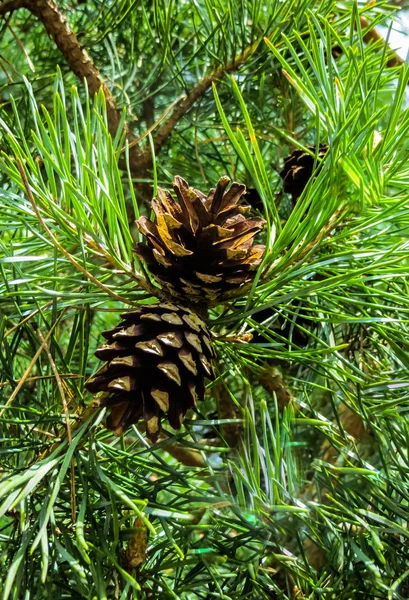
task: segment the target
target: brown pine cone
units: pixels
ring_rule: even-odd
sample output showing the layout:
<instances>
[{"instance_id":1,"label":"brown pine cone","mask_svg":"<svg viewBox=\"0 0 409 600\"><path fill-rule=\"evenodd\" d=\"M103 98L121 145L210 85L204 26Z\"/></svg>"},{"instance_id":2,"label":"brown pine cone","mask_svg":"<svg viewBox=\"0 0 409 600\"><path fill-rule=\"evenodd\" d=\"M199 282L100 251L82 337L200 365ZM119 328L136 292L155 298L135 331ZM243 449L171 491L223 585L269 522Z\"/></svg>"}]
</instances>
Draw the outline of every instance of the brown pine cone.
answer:
<instances>
[{"instance_id":1,"label":"brown pine cone","mask_svg":"<svg viewBox=\"0 0 409 600\"><path fill-rule=\"evenodd\" d=\"M121 435L128 427L144 418L147 436L155 442L161 429L161 419L165 413L170 424L175 430L180 428L186 411L204 398L204 378L214 379L214 372L211 362L215 355L211 336L203 320L194 311L167 303L151 305L143 305L121 315L123 320L113 329L102 333L108 342L96 351L96 356L107 362L86 382L86 388L93 393L103 392L102 401L111 411L106 424L116 435Z\"/></svg>"},{"instance_id":2,"label":"brown pine cone","mask_svg":"<svg viewBox=\"0 0 409 600\"><path fill-rule=\"evenodd\" d=\"M167 190L160 189L152 202L155 218L154 222L143 216L138 221L138 226L147 239L145 244L139 243L134 251L146 264L158 283L176 300L185 304L215 305L241 293L251 284L265 249L265 245L254 245L254 238L263 228L264 220L258 217L245 218L246 208L238 205L246 189L244 185L233 183L228 190L229 178L221 178L216 187L206 195L190 186L181 177L176 177L173 185L179 204Z\"/></svg>"},{"instance_id":3,"label":"brown pine cone","mask_svg":"<svg viewBox=\"0 0 409 600\"><path fill-rule=\"evenodd\" d=\"M284 192L291 194L295 202L301 195L313 174L315 165L316 170L315 174L319 173L320 165L320 159L323 159L328 150L328 146L324 144L320 144L318 154L318 161L315 163L315 146L306 146L312 153L312 155L302 150L298 149L291 153L285 160L284 166L280 173L280 177L284 180Z\"/></svg>"}]
</instances>

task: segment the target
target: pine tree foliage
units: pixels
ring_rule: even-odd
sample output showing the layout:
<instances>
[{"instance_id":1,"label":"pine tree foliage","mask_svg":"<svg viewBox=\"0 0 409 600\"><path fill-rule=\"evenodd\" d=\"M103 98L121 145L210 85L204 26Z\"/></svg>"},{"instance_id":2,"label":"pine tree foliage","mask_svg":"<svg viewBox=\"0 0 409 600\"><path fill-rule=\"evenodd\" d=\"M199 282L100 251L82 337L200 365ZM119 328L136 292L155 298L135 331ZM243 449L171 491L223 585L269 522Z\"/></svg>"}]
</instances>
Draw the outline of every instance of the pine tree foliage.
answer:
<instances>
[{"instance_id":1,"label":"pine tree foliage","mask_svg":"<svg viewBox=\"0 0 409 600\"><path fill-rule=\"evenodd\" d=\"M69 20L59 21L76 33L79 52L88 51L102 83L98 92L76 78L67 47L46 34L52 30L31 0L4 0L0 3L1 171L0 208L0 590L5 600L50 598L224 600L325 598L402 600L409 596L408 375L409 160L407 91L409 70L373 29L392 20L393 10L385 4L303 0L274 1L134 0L40 1ZM133 249L142 239L134 223L141 216L152 218L149 199L179 175L198 189L210 189L224 175L255 189L261 198L266 228L256 239L267 248L249 291L210 309L207 325L214 335L216 379L208 384L205 397L177 431L166 423L155 444L148 440L143 426L134 425L118 438L105 427L106 412L84 385L102 364L93 354L101 343L101 332L115 328L124 309L167 299ZM296 148L311 154L314 173L295 204L284 192L280 173L286 157ZM319 144L329 145L324 158L319 157Z\"/></svg>"}]
</instances>

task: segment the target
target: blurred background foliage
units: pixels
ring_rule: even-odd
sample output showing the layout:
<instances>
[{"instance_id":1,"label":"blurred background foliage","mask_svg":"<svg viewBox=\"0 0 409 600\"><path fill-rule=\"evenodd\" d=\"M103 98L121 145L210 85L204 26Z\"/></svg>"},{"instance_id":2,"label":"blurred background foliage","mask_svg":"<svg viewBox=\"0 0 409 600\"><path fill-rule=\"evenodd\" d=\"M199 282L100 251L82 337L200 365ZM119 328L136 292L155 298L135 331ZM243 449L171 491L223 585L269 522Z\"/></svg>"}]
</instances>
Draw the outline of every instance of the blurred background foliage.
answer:
<instances>
[{"instance_id":1,"label":"blurred background foliage","mask_svg":"<svg viewBox=\"0 0 409 600\"><path fill-rule=\"evenodd\" d=\"M0 5L1 188L0 193L0 587L3 599L89 598L257 599L280 598L399 599L408 598L409 406L408 266L409 200L407 67L375 31L387 32L399 7L380 2L363 3L308 0L271 1L133 0L40 1L35 10L29 1L5 0ZM132 251L138 235L133 222L140 213L150 215L149 201L157 185L169 188L176 174L206 193L224 173L257 191L255 211L266 218L264 262L248 295L209 312L218 353L218 378L179 432L167 427L153 447L136 426L119 440L103 427L104 417L83 384L99 365L93 353L101 341L100 332L116 325L119 313L139 300L152 301L158 292ZM321 142L330 148L297 203L285 192L279 174L285 157L296 148L317 147ZM76 33L77 52L88 52L105 86L94 98L72 71L74 40L62 48L48 34L51 20L56 32L65 27ZM112 102L119 108L118 127L112 127ZM196 94L187 110L177 110L192 93Z\"/></svg>"}]
</instances>

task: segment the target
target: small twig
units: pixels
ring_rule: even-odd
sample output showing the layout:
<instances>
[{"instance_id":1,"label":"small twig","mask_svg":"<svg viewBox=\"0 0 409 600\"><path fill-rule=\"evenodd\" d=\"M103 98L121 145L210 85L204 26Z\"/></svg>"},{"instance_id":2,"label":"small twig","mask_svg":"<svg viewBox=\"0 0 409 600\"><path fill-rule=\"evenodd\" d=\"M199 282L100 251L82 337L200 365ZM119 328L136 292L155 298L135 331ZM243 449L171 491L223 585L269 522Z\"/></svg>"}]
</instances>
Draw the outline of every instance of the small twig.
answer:
<instances>
[{"instance_id":1,"label":"small twig","mask_svg":"<svg viewBox=\"0 0 409 600\"><path fill-rule=\"evenodd\" d=\"M28 378L37 360L44 348L44 346L48 341L53 332L53 331L59 320L58 318L52 326L47 334L46 339L45 337L43 345L42 343L34 355L26 371L9 398L6 403L2 410L0 410L0 419L8 407L12 404L16 397L19 392Z\"/></svg>"},{"instance_id":2,"label":"small twig","mask_svg":"<svg viewBox=\"0 0 409 600\"><path fill-rule=\"evenodd\" d=\"M7 25L7 27L10 32L25 56L29 66L32 72L35 72L35 69L26 49L20 39L16 34L10 25Z\"/></svg>"},{"instance_id":3,"label":"small twig","mask_svg":"<svg viewBox=\"0 0 409 600\"><path fill-rule=\"evenodd\" d=\"M165 451L183 465L192 467L207 468L208 466L200 451L194 448L190 448L175 442L172 442L163 446L163 450ZM169 439L167 435L162 431L159 437L159 441Z\"/></svg>"},{"instance_id":4,"label":"small twig","mask_svg":"<svg viewBox=\"0 0 409 600\"><path fill-rule=\"evenodd\" d=\"M8 60L1 56L0 57L0 66L7 78L9 83L11 84L15 83L14 82L6 67L7 66L9 66L9 61L6 61ZM3 106L4 108L4 103Z\"/></svg>"},{"instance_id":5,"label":"small twig","mask_svg":"<svg viewBox=\"0 0 409 600\"><path fill-rule=\"evenodd\" d=\"M34 329L42 347L46 354L50 364L51 369L55 378L63 406L65 416L67 432L68 444L72 445L72 435L69 412L66 399L62 380L59 374L47 342L44 338L36 323ZM76 507L75 484L75 473L74 456L71 459L71 472L70 476L71 488L71 500L72 520L74 524L76 521Z\"/></svg>"},{"instance_id":6,"label":"small twig","mask_svg":"<svg viewBox=\"0 0 409 600\"><path fill-rule=\"evenodd\" d=\"M168 115L174 107L178 103L186 98L186 94L183 94L168 106L156 122L149 126L149 129L143 134L129 143L128 148L130 149L137 145L158 127Z\"/></svg>"},{"instance_id":7,"label":"small twig","mask_svg":"<svg viewBox=\"0 0 409 600\"><path fill-rule=\"evenodd\" d=\"M5 338L11 334L24 324L26 323L32 318L40 312L47 308L53 304L55 300L54 299L35 310L26 317L20 321L19 322L19 323L11 328L6 332L5 333L3 337ZM62 298L57 298L58 301Z\"/></svg>"},{"instance_id":8,"label":"small twig","mask_svg":"<svg viewBox=\"0 0 409 600\"><path fill-rule=\"evenodd\" d=\"M161 449L177 460L177 461L186 466L203 468L207 468L208 466L200 450L183 445L177 442L170 441L172 437L162 430L161 431L157 443L169 440L167 444L162 445ZM129 444L135 443L135 438L130 436L126 436L125 439ZM145 427L140 421L136 426L141 433L144 431ZM146 443L151 446L154 444L146 437Z\"/></svg>"},{"instance_id":9,"label":"small twig","mask_svg":"<svg viewBox=\"0 0 409 600\"><path fill-rule=\"evenodd\" d=\"M56 435L50 432L37 427L35 427L31 429L33 430L31 431L36 431L34 432L39 433L42 435L47 436L45 437L50 437L54 439L57 437Z\"/></svg>"},{"instance_id":10,"label":"small twig","mask_svg":"<svg viewBox=\"0 0 409 600\"><path fill-rule=\"evenodd\" d=\"M30 377L25 379L25 383L28 383L43 380L51 379L55 376L52 375L48 375L50 376L38 376ZM83 376L69 373L70 374L60 374L61 379L78 379L83 378ZM0 384L0 388L5 387L12 385L11 382L1 382ZM22 380L18 379L20 380L16 380L16 383L18 383Z\"/></svg>"},{"instance_id":11,"label":"small twig","mask_svg":"<svg viewBox=\"0 0 409 600\"><path fill-rule=\"evenodd\" d=\"M304 258L311 250L321 242L335 226L335 225L342 213L344 209L337 209L334 213L330 218L327 224L323 227L315 238L303 249L301 253L296 256L292 262L298 262Z\"/></svg>"},{"instance_id":12,"label":"small twig","mask_svg":"<svg viewBox=\"0 0 409 600\"><path fill-rule=\"evenodd\" d=\"M189 111L196 101L204 95L211 87L213 83L224 78L224 76L238 70L257 49L262 39L255 41L250 45L241 53L232 59L227 65L217 68L210 75L206 76L199 81L190 92L174 109L170 117L160 128L154 137L154 149L156 154L160 151L178 123L185 114ZM150 146L138 156L136 162L132 156L130 162L133 167L146 168L150 167L152 159Z\"/></svg>"}]
</instances>

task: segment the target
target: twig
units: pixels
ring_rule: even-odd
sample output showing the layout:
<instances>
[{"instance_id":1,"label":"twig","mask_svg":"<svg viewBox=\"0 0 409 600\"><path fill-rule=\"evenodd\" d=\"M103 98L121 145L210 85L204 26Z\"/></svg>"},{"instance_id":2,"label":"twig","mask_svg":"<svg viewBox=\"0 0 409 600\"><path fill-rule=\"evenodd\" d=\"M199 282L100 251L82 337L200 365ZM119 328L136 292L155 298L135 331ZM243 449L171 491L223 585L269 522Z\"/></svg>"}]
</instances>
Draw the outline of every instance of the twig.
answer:
<instances>
[{"instance_id":1,"label":"twig","mask_svg":"<svg viewBox=\"0 0 409 600\"><path fill-rule=\"evenodd\" d=\"M226 65L218 68L209 75L202 78L184 99L176 106L168 120L160 127L153 139L155 154L159 152L172 133L174 129L183 116L187 113L197 100L202 97L214 82L224 78L225 75L238 70L257 49L261 40L257 40L241 53L235 57ZM133 168L137 167L148 168L151 164L152 159L150 147L147 147L135 162L135 157L130 157L130 163Z\"/></svg>"},{"instance_id":2,"label":"twig","mask_svg":"<svg viewBox=\"0 0 409 600\"><path fill-rule=\"evenodd\" d=\"M163 446L163 450L165 451L183 465L193 467L207 468L208 466L202 455L200 451L196 449L181 445L181 444L173 442ZM163 432L160 434L159 441L161 441L169 438Z\"/></svg>"},{"instance_id":3,"label":"twig","mask_svg":"<svg viewBox=\"0 0 409 600\"><path fill-rule=\"evenodd\" d=\"M33 324L33 327L40 342L42 348L45 352L49 361L53 374L55 378L62 402L65 416L67 432L68 444L72 445L72 436L70 418L62 380L59 374L47 342L44 338L37 324ZM76 521L76 507L75 484L75 473L74 456L71 459L71 472L70 476L71 490L71 500L72 520L74 524Z\"/></svg>"},{"instance_id":4,"label":"twig","mask_svg":"<svg viewBox=\"0 0 409 600\"><path fill-rule=\"evenodd\" d=\"M208 466L200 450L183 445L177 442L171 441L171 437L162 430L159 435L158 442L163 442L169 440L168 443L162 445L161 450L165 451L183 465L192 467L207 468ZM124 439L131 444L135 443L135 438L127 435ZM141 433L144 431L144 425L139 422L136 426ZM146 443L152 446L153 442L146 438Z\"/></svg>"},{"instance_id":5,"label":"twig","mask_svg":"<svg viewBox=\"0 0 409 600\"><path fill-rule=\"evenodd\" d=\"M25 56L29 66L32 72L36 72L33 64L26 49L20 39L16 34L10 25L7 25L8 30L10 31L13 37L24 54Z\"/></svg>"},{"instance_id":6,"label":"twig","mask_svg":"<svg viewBox=\"0 0 409 600\"><path fill-rule=\"evenodd\" d=\"M156 122L152 123L146 131L139 137L130 142L128 147L131 149L136 145L137 145L158 127L164 120L172 110L176 104L185 99L187 95L183 95L178 98L168 106Z\"/></svg>"},{"instance_id":7,"label":"twig","mask_svg":"<svg viewBox=\"0 0 409 600\"><path fill-rule=\"evenodd\" d=\"M6 403L2 410L0 410L0 419L6 410L12 403L28 378L39 356L44 348L44 344L46 344L59 320L57 320L52 326L46 337L43 345L42 343L34 355L26 371L9 398Z\"/></svg>"},{"instance_id":8,"label":"twig","mask_svg":"<svg viewBox=\"0 0 409 600\"><path fill-rule=\"evenodd\" d=\"M29 383L42 380L52 379L54 376L51 375L47 376L35 376L24 379L26 383ZM70 373L66 374L60 374L60 377L64 379L79 379L84 377L82 375L72 374L73 373ZM0 388L5 387L12 385L10 382L1 382L0 384ZM22 380L18 379L20 380L16 380L16 383L18 383Z\"/></svg>"}]
</instances>

